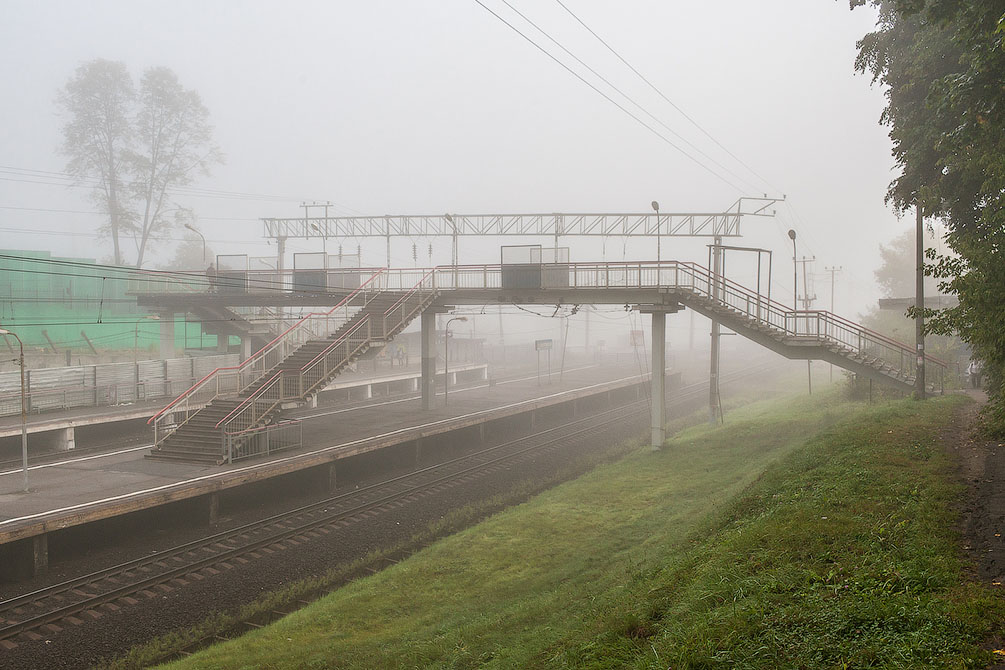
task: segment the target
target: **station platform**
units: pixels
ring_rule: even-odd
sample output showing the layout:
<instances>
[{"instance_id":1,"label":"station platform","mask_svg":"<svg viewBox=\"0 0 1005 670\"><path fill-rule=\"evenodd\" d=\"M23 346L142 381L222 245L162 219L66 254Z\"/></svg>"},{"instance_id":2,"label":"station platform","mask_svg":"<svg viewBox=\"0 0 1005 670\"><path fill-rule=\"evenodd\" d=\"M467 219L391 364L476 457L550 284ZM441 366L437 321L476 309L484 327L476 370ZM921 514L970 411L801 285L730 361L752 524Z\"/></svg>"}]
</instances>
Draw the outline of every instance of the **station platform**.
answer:
<instances>
[{"instance_id":1,"label":"station platform","mask_svg":"<svg viewBox=\"0 0 1005 670\"><path fill-rule=\"evenodd\" d=\"M148 419L162 409L169 399L159 398L155 400L116 405L71 408L28 415L25 427L28 435L42 437L44 446L58 451L72 451L75 447L77 428ZM419 364L381 371L367 370L347 371L321 393L321 401L338 396L349 398L370 398L376 393L384 394L417 390L420 377ZM450 371L452 384L470 380L487 380L488 364L468 364L457 364ZM0 417L0 439L19 437L22 431L20 415ZM38 453L34 436L29 442L29 454ZM442 379L443 372L439 370L437 378Z\"/></svg>"},{"instance_id":2,"label":"station platform","mask_svg":"<svg viewBox=\"0 0 1005 670\"><path fill-rule=\"evenodd\" d=\"M590 365L553 373L550 380L531 375L449 391L449 405L439 393L433 408L423 412L419 398L380 399L362 406L301 409L287 416L302 420L304 448L276 453L264 459L217 466L159 461L145 458L149 445L89 456L74 457L29 468L30 492L23 493L21 469L0 471L0 545L27 542L26 552L36 574L45 570L47 562L46 533L199 496L209 496L210 517L216 504L212 497L220 491L309 468L328 465L332 469L340 459L475 426L483 430L486 423L526 413L532 423L537 410L603 394L628 391L635 398L649 379L627 368Z\"/></svg>"}]
</instances>

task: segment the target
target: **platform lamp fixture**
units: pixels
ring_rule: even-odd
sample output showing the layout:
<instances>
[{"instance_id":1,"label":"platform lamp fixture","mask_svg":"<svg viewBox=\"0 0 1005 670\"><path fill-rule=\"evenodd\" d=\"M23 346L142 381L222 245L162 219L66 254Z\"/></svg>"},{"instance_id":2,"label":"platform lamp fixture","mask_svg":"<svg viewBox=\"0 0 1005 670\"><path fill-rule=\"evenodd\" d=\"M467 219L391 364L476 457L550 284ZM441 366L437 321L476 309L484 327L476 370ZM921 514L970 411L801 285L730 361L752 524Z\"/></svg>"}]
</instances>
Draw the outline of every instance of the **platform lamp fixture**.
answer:
<instances>
[{"instance_id":1,"label":"platform lamp fixture","mask_svg":"<svg viewBox=\"0 0 1005 670\"><path fill-rule=\"evenodd\" d=\"M26 389L25 380L26 376L25 369L25 361L23 344L17 334L5 329L0 329L0 334L5 337L9 335L14 337L18 341L19 347L20 386L21 396L21 434L22 454L23 476L23 489L25 493L29 492L28 473L27 436L26 426L27 404Z\"/></svg>"},{"instance_id":2,"label":"platform lamp fixture","mask_svg":"<svg viewBox=\"0 0 1005 670\"><path fill-rule=\"evenodd\" d=\"M652 209L656 212L657 234L657 262L661 261L661 234L659 212L659 202L655 200L651 202Z\"/></svg>"},{"instance_id":3,"label":"platform lamp fixture","mask_svg":"<svg viewBox=\"0 0 1005 670\"><path fill-rule=\"evenodd\" d=\"M205 238L202 233L195 228L191 224L185 223L184 227L198 235L202 242L202 261L205 265L207 258L207 249L206 242Z\"/></svg>"},{"instance_id":4,"label":"platform lamp fixture","mask_svg":"<svg viewBox=\"0 0 1005 670\"><path fill-rule=\"evenodd\" d=\"M448 401L449 379L449 351L450 329L450 324L455 321L467 322L467 318L463 315L458 317L454 317L446 321L444 337L445 343L444 372L444 393L445 407Z\"/></svg>"}]
</instances>

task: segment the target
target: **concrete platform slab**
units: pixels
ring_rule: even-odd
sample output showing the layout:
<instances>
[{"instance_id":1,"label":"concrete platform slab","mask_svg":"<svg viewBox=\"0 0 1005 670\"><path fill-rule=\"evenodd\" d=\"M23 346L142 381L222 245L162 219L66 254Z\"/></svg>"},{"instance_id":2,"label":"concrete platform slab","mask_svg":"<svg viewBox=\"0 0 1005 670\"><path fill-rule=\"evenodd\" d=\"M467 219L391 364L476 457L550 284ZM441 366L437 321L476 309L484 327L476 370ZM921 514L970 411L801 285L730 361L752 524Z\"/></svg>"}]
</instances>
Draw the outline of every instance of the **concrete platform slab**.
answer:
<instances>
[{"instance_id":1,"label":"concrete platform slab","mask_svg":"<svg viewBox=\"0 0 1005 670\"><path fill-rule=\"evenodd\" d=\"M422 412L419 397L407 397L348 408L304 409L289 415L303 421L305 448L283 452L266 459L216 466L163 462L143 458L149 447L134 447L107 454L73 458L30 468L30 493L20 492L21 470L0 471L0 545L47 532L202 495L328 463L351 456L590 396L643 383L645 378L621 368L589 366L565 371L560 382L556 373L549 384L538 386L537 375L451 391L447 407L441 394L432 410Z\"/></svg>"}]
</instances>

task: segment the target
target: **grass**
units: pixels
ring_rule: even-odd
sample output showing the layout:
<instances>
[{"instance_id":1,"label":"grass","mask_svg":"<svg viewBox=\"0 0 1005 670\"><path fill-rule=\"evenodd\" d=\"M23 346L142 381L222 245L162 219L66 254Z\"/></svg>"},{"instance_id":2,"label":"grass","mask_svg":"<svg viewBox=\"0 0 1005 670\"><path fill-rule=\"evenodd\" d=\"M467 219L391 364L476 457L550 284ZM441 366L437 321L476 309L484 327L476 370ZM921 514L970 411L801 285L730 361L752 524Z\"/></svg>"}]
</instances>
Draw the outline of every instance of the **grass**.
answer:
<instances>
[{"instance_id":1,"label":"grass","mask_svg":"<svg viewBox=\"0 0 1005 670\"><path fill-rule=\"evenodd\" d=\"M960 496L936 437L963 399L946 398L927 403L901 401L872 406L840 402L835 393L760 404L732 412L725 427L688 429L658 454L639 451L436 543L388 570L351 584L275 624L169 666L173 668L513 667L674 668L986 667L990 657L978 644L1003 620L999 601L980 587L966 583L955 536L953 502Z\"/></svg>"}]
</instances>

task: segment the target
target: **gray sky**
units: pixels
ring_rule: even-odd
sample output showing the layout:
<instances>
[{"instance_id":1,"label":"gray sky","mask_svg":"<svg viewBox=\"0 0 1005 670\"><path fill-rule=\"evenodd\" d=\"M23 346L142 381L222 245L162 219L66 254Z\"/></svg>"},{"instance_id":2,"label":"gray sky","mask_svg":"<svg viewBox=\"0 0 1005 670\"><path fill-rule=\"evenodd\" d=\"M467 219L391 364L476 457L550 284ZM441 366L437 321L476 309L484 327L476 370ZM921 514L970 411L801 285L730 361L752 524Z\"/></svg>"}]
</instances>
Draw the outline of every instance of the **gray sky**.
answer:
<instances>
[{"instance_id":1,"label":"gray sky","mask_svg":"<svg viewBox=\"0 0 1005 670\"><path fill-rule=\"evenodd\" d=\"M62 172L66 161L58 153L61 123L52 101L78 64L97 57L123 61L137 77L149 65L172 67L184 85L200 91L228 162L195 186L288 198L284 200L201 198L178 200L196 208L200 225L217 250L267 255L258 216L298 216L301 199L333 200L341 213L391 214L589 211L647 211L655 198L664 211L720 211L741 195L787 194L776 219L749 219L741 243L776 249L776 295L791 295L789 226L798 229L802 251L816 256L818 306L829 306L824 266L843 265L837 291L838 312L852 313L877 296L870 272L879 259L877 247L910 226L887 210L882 199L892 172L889 141L878 120L883 104L882 91L853 73L854 42L874 25L872 11L849 11L845 0L726 0L715 2L566 0L569 7L712 135L770 183L752 175L646 87L552 0L509 1L652 112L751 185L714 168L739 189L698 166L593 92L471 0L338 2L33 2L6 0L0 34L3 139L0 166ZM15 208L93 210L84 190L0 180L0 230L5 248L46 249L65 255L106 256L93 236L98 215L29 211ZM574 260L654 258L651 244L613 240L604 245L569 241ZM498 241L463 241L462 262L497 261ZM704 262L706 241L665 243L664 256ZM553 51L552 46L498 0L483 1ZM394 244L394 263L411 266L411 239ZM365 262L383 263L383 243L364 244ZM434 263L449 259L449 239L434 240ZM159 259L172 256L169 242L153 249ZM320 250L320 243L299 241L293 250ZM427 240L416 240L424 264Z\"/></svg>"}]
</instances>

